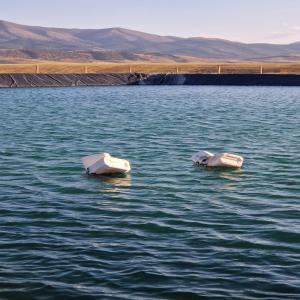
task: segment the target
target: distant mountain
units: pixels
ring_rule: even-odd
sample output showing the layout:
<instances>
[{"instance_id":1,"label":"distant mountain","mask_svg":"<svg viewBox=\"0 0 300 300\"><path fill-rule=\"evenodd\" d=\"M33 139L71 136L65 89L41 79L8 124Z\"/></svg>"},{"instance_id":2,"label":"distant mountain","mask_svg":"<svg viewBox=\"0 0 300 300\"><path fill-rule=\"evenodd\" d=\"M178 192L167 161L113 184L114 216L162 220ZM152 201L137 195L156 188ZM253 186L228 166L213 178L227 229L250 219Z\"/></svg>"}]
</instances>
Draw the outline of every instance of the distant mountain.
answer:
<instances>
[{"instance_id":1,"label":"distant mountain","mask_svg":"<svg viewBox=\"0 0 300 300\"><path fill-rule=\"evenodd\" d=\"M101 51L67 50L58 50L32 49L0 49L0 63L21 63L41 61L62 62L92 62L99 61L122 62L132 61L161 62L184 62L188 60L176 56L170 55L165 55L154 53L140 53L140 54L122 51L115 51L105 50Z\"/></svg>"},{"instance_id":2,"label":"distant mountain","mask_svg":"<svg viewBox=\"0 0 300 300\"><path fill-rule=\"evenodd\" d=\"M171 36L163 36L145 33L137 31L120 28L96 29L75 29L53 28L34 26L21 25L4 21L0 21L0 61L7 61L10 57L12 60L18 58L25 60L57 60L80 61L93 61L97 60L112 61L137 60L154 61L184 61L207 60L266 60L270 61L275 60L300 60L300 42L287 45L263 44L248 44L219 39L214 39L197 37L191 38L182 38Z\"/></svg>"}]
</instances>

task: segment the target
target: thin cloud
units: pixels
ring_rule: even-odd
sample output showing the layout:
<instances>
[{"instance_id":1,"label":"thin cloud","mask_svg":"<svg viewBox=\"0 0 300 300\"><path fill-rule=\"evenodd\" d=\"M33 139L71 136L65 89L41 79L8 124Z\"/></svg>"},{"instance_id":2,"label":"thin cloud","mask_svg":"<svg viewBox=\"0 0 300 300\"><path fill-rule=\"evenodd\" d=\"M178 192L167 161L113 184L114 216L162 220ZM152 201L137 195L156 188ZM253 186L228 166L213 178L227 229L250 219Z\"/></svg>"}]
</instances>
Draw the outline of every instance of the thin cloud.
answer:
<instances>
[{"instance_id":1,"label":"thin cloud","mask_svg":"<svg viewBox=\"0 0 300 300\"><path fill-rule=\"evenodd\" d=\"M284 42L289 41L289 42L293 41L297 41L300 40L300 25L290 25L286 23L282 24L284 28L280 31L273 32L270 36L267 37L268 40L272 40Z\"/></svg>"}]
</instances>

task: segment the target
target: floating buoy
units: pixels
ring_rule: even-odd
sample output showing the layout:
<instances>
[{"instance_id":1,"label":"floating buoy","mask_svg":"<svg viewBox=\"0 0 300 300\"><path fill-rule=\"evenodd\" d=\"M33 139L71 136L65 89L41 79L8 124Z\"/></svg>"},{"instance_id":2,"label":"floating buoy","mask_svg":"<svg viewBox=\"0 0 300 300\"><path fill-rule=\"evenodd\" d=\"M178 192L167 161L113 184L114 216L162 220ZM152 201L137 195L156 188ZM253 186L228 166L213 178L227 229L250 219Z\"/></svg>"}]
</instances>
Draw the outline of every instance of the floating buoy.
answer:
<instances>
[{"instance_id":1,"label":"floating buoy","mask_svg":"<svg viewBox=\"0 0 300 300\"><path fill-rule=\"evenodd\" d=\"M211 167L225 167L240 168L242 165L244 160L242 156L237 155L228 153L223 153L213 154L207 151L200 151L192 156L192 160L194 164L199 165L201 165Z\"/></svg>"},{"instance_id":2,"label":"floating buoy","mask_svg":"<svg viewBox=\"0 0 300 300\"><path fill-rule=\"evenodd\" d=\"M82 160L85 169L87 174L93 174L98 175L105 174L124 173L128 173L131 169L129 161L122 159L113 157L108 153L98 153L100 154L96 154L88 156L83 157Z\"/></svg>"}]
</instances>

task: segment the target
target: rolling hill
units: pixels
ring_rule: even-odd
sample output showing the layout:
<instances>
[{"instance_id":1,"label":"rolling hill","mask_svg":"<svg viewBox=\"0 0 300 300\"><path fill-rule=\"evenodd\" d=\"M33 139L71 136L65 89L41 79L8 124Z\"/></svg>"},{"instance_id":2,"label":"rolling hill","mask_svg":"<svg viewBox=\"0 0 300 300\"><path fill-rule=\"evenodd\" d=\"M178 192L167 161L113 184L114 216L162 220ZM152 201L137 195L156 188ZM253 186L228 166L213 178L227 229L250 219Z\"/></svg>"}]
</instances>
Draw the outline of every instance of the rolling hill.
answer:
<instances>
[{"instance_id":1,"label":"rolling hill","mask_svg":"<svg viewBox=\"0 0 300 300\"><path fill-rule=\"evenodd\" d=\"M182 38L171 36L162 36L121 28L93 29L68 29L21 25L5 21L0 21L0 62L8 62L38 60L73 61L149 61L153 62L172 61L180 62L201 60L242 61L300 61L300 42L286 45L264 44L249 44L219 39L202 38L200 37Z\"/></svg>"}]
</instances>

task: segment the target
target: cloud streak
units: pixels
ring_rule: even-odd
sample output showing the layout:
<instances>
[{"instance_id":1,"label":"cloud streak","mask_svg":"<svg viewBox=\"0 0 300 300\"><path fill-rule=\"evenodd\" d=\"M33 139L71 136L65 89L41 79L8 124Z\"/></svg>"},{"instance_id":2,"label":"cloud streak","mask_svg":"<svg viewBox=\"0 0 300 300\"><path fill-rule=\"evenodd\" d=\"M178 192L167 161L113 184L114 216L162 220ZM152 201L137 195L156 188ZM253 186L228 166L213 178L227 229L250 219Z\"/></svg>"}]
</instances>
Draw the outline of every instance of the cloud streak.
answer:
<instances>
[{"instance_id":1,"label":"cloud streak","mask_svg":"<svg viewBox=\"0 0 300 300\"><path fill-rule=\"evenodd\" d=\"M270 36L267 37L268 40L284 42L295 42L300 40L300 25L290 25L287 23L283 23L283 29L280 31L273 32Z\"/></svg>"}]
</instances>

